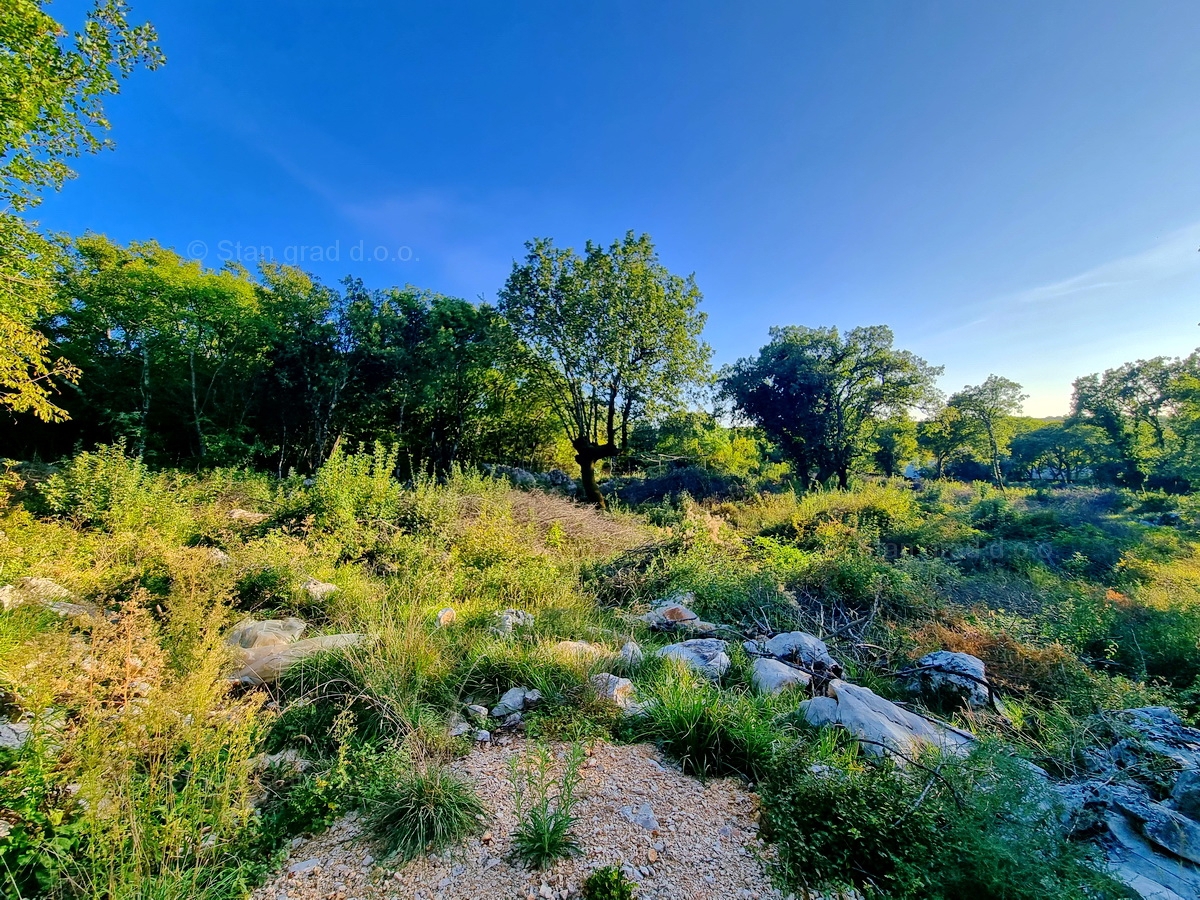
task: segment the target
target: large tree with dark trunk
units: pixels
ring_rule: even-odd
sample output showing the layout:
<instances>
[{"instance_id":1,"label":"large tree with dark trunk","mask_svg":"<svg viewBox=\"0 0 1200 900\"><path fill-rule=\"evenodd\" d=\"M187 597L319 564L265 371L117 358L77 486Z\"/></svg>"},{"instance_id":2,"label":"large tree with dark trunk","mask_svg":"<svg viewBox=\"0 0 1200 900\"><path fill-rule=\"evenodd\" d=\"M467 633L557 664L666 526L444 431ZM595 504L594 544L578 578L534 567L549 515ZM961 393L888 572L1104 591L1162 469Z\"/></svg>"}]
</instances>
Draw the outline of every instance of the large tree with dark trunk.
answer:
<instances>
[{"instance_id":1,"label":"large tree with dark trunk","mask_svg":"<svg viewBox=\"0 0 1200 900\"><path fill-rule=\"evenodd\" d=\"M516 263L499 297L499 307L535 368L547 382L556 412L575 450L587 499L600 506L605 504L595 476L597 463L624 453L633 421L679 404L686 387L707 378L710 349L699 339L706 316L696 310L701 296L692 276L673 275L660 263L650 237L630 232L607 248L588 242L582 255L554 245L548 238L528 242L526 259Z\"/></svg>"},{"instance_id":2,"label":"large tree with dark trunk","mask_svg":"<svg viewBox=\"0 0 1200 900\"><path fill-rule=\"evenodd\" d=\"M836 478L838 486L846 488L854 462L869 449L873 437L887 419L936 400L935 379L943 371L911 353L893 348L893 333L885 326L857 327L841 335L836 328L773 327L770 342L754 357L742 359L722 371L721 394L732 401L736 410L761 428L789 456L798 476L806 483L825 484Z\"/></svg>"}]
</instances>

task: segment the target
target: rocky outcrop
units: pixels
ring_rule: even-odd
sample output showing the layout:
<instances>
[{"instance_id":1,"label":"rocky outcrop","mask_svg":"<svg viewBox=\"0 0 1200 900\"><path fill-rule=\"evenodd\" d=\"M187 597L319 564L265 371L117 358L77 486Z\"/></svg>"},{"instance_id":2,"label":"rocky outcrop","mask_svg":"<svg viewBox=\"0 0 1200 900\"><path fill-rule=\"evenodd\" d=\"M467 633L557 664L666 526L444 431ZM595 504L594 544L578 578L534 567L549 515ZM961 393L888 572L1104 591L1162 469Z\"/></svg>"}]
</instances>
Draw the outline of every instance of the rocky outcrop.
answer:
<instances>
[{"instance_id":1,"label":"rocky outcrop","mask_svg":"<svg viewBox=\"0 0 1200 900\"><path fill-rule=\"evenodd\" d=\"M717 680L725 674L731 664L730 658L727 654L727 643L722 640L710 638L688 640L660 648L656 654L661 657L677 659L711 680Z\"/></svg>"},{"instance_id":2,"label":"rocky outcrop","mask_svg":"<svg viewBox=\"0 0 1200 900\"><path fill-rule=\"evenodd\" d=\"M1146 788L1133 783L1117 784L1097 780L1083 783L1058 785L1055 789L1064 804L1064 815L1068 832L1078 837L1096 840L1104 849L1113 875L1145 900L1171 900L1200 896L1200 825L1161 803L1154 802Z\"/></svg>"},{"instance_id":3,"label":"rocky outcrop","mask_svg":"<svg viewBox=\"0 0 1200 900\"><path fill-rule=\"evenodd\" d=\"M1112 742L1107 751L1093 750L1086 754L1087 766L1094 776L1086 780L1054 786L1064 805L1064 819L1070 834L1095 839L1104 848L1114 876L1145 900L1173 900L1200 896L1200 730L1185 726L1170 709L1163 707L1143 707L1095 716L1094 733L1108 733ZM1165 792L1169 793L1167 800L1155 801Z\"/></svg>"},{"instance_id":4,"label":"rocky outcrop","mask_svg":"<svg viewBox=\"0 0 1200 900\"><path fill-rule=\"evenodd\" d=\"M931 708L951 710L965 707L971 709L983 709L992 705L992 697L986 677L985 664L977 657L964 653L940 650L926 655L919 660L906 685L907 690Z\"/></svg>"},{"instance_id":5,"label":"rocky outcrop","mask_svg":"<svg viewBox=\"0 0 1200 900\"><path fill-rule=\"evenodd\" d=\"M966 732L913 713L883 698L866 688L837 679L829 682L824 696L815 697L800 704L800 710L808 724L820 727L838 726L844 728L862 744L864 752L878 756L892 754L903 760L910 759L931 748L958 755L967 753L974 742L974 737Z\"/></svg>"}]
</instances>

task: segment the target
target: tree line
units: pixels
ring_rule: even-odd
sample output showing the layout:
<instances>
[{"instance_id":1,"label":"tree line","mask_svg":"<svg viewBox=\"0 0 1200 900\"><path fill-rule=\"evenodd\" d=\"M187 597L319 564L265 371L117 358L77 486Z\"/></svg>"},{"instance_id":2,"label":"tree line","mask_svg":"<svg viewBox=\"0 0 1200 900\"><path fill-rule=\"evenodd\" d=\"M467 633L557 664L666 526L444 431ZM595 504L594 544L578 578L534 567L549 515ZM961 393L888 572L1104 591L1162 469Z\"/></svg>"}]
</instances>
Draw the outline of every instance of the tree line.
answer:
<instances>
[{"instance_id":1,"label":"tree line","mask_svg":"<svg viewBox=\"0 0 1200 900\"><path fill-rule=\"evenodd\" d=\"M118 442L156 465L195 466L250 465L278 472L312 473L341 442L394 445L408 474L495 461L538 468L578 466L584 496L602 506L601 473L655 465L702 465L745 479L792 477L796 484L846 486L857 473L910 474L1004 481L1034 478L1188 490L1200 481L1200 358L1140 360L1076 380L1071 414L1053 422L1022 417L1022 386L997 374L945 397L935 386L944 369L896 346L890 328L778 327L760 352L713 373L696 279L667 270L649 237L631 232L607 245L587 243L581 253L543 238L530 241L492 304L470 302L412 286L370 289L353 277L332 288L298 268L272 263L209 269L151 241L121 246L96 233L70 239L41 232L27 215L43 195L71 178L70 158L109 146L102 102L137 67L156 68L163 60L150 25L131 25L121 0L100 0L73 37L33 0L14 0L0 35L0 80L7 98L0 147L0 402L11 414L0 426L6 456L56 458L81 446Z\"/></svg>"}]
</instances>

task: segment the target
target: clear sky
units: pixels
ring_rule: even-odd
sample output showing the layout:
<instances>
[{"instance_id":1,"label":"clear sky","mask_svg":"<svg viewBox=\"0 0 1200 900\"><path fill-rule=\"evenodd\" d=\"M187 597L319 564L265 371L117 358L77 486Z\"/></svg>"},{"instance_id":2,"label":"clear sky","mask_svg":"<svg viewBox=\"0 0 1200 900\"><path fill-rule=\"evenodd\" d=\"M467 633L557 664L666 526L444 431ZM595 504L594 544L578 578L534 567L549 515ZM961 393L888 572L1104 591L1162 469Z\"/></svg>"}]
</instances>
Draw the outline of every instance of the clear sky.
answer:
<instances>
[{"instance_id":1,"label":"clear sky","mask_svg":"<svg viewBox=\"0 0 1200 900\"><path fill-rule=\"evenodd\" d=\"M493 299L527 238L544 235L577 247L587 238L607 243L629 229L651 233L671 270L695 273L709 317L706 335L719 364L756 351L772 325L892 325L899 345L947 367L942 387L952 391L996 372L1025 384L1034 416L1066 412L1073 378L1136 358L1187 354L1200 340L1200 2L737 2L372 2L132 0L135 18L154 21L169 63L155 73L138 72L109 106L118 150L79 163L80 178L38 209L43 225L76 233L94 229L121 241L152 238L215 264L267 248L333 282L353 272L375 287L411 283L463 297ZM76 0L58 0L51 11L71 23Z\"/></svg>"}]
</instances>

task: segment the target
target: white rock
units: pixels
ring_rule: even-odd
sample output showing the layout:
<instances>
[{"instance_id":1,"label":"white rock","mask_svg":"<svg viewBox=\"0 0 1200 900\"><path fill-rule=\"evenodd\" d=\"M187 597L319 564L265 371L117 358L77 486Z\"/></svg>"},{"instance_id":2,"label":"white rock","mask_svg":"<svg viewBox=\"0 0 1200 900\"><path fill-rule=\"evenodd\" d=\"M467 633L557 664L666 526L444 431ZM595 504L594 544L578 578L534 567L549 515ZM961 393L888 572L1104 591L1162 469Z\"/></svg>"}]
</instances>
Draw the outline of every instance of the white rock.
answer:
<instances>
[{"instance_id":1,"label":"white rock","mask_svg":"<svg viewBox=\"0 0 1200 900\"><path fill-rule=\"evenodd\" d=\"M436 615L436 622L439 627L446 627L454 622L458 616L453 608L447 607L438 611Z\"/></svg>"},{"instance_id":2,"label":"white rock","mask_svg":"<svg viewBox=\"0 0 1200 900\"><path fill-rule=\"evenodd\" d=\"M640 826L649 831L659 830L660 826L649 803L643 802L640 807L635 811L632 806L625 806L620 809L621 815L629 821Z\"/></svg>"},{"instance_id":3,"label":"white rock","mask_svg":"<svg viewBox=\"0 0 1200 900\"><path fill-rule=\"evenodd\" d=\"M282 646L296 642L307 626L305 622L294 617L281 620L274 619L258 621L251 619L245 620L236 626L225 641L228 646L246 649Z\"/></svg>"},{"instance_id":4,"label":"white rock","mask_svg":"<svg viewBox=\"0 0 1200 900\"><path fill-rule=\"evenodd\" d=\"M28 739L31 728L30 724L21 722L11 722L0 720L0 748L9 749L20 749Z\"/></svg>"},{"instance_id":5,"label":"white rock","mask_svg":"<svg viewBox=\"0 0 1200 900\"><path fill-rule=\"evenodd\" d=\"M228 512L228 517L231 521L253 525L260 524L270 517L264 513L250 511L238 508L236 508Z\"/></svg>"},{"instance_id":6,"label":"white rock","mask_svg":"<svg viewBox=\"0 0 1200 900\"><path fill-rule=\"evenodd\" d=\"M864 688L835 678L826 688L828 695L804 701L799 708L808 723L817 726L841 726L862 742L863 750L872 755L881 756L890 752L910 759L930 746L955 755L965 755L974 743L974 737L966 732L936 723L908 711Z\"/></svg>"},{"instance_id":7,"label":"white rock","mask_svg":"<svg viewBox=\"0 0 1200 900\"><path fill-rule=\"evenodd\" d=\"M315 870L321 867L322 861L317 858L313 858L292 864L288 868L288 875L292 876L313 874Z\"/></svg>"},{"instance_id":8,"label":"white rock","mask_svg":"<svg viewBox=\"0 0 1200 900\"><path fill-rule=\"evenodd\" d=\"M633 683L628 679L619 677L609 673L600 673L589 678L589 685L597 696L614 704L627 713L633 715L643 713L643 707L635 700Z\"/></svg>"},{"instance_id":9,"label":"white rock","mask_svg":"<svg viewBox=\"0 0 1200 900\"><path fill-rule=\"evenodd\" d=\"M753 660L751 678L753 685L760 694L777 694L787 689L799 686L806 687L811 683L811 676L774 658L758 657Z\"/></svg>"},{"instance_id":10,"label":"white rock","mask_svg":"<svg viewBox=\"0 0 1200 900\"><path fill-rule=\"evenodd\" d=\"M922 657L917 663L918 669L908 681L907 688L931 706L952 708L964 705L972 709L982 709L990 706L990 696L986 681L985 665L981 660L970 654L939 650Z\"/></svg>"},{"instance_id":11,"label":"white rock","mask_svg":"<svg viewBox=\"0 0 1200 900\"><path fill-rule=\"evenodd\" d=\"M667 646L659 649L657 656L678 659L694 669L708 679L717 680L727 671L731 662L726 652L727 644L724 640L709 638L689 640Z\"/></svg>"},{"instance_id":12,"label":"white rock","mask_svg":"<svg viewBox=\"0 0 1200 900\"><path fill-rule=\"evenodd\" d=\"M325 651L347 648L362 643L366 638L365 634L348 633L321 636L281 646L262 647L243 651L243 667L230 676L230 680L240 684L260 685L274 682L291 665Z\"/></svg>"},{"instance_id":13,"label":"white rock","mask_svg":"<svg viewBox=\"0 0 1200 900\"><path fill-rule=\"evenodd\" d=\"M308 578L301 585L302 588L312 601L317 602L321 602L338 590L337 586L330 583L322 582L313 578Z\"/></svg>"},{"instance_id":14,"label":"white rock","mask_svg":"<svg viewBox=\"0 0 1200 900\"><path fill-rule=\"evenodd\" d=\"M811 668L820 662L833 671L840 672L841 668L838 662L830 655L826 644L814 636L805 632L795 631L776 635L764 643L763 651L768 655L784 660L798 662Z\"/></svg>"},{"instance_id":15,"label":"white rock","mask_svg":"<svg viewBox=\"0 0 1200 900\"><path fill-rule=\"evenodd\" d=\"M620 653L620 659L629 666L636 666L641 664L644 658L643 650L637 642L629 641L622 646Z\"/></svg>"},{"instance_id":16,"label":"white rock","mask_svg":"<svg viewBox=\"0 0 1200 900\"><path fill-rule=\"evenodd\" d=\"M515 629L532 627L534 620L533 614L520 610L510 608L496 614L496 622L492 629L493 633L503 636L511 635Z\"/></svg>"}]
</instances>

